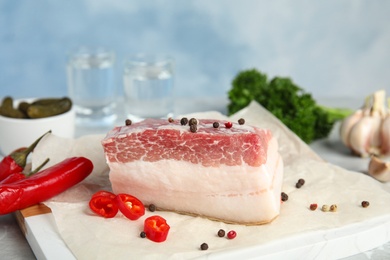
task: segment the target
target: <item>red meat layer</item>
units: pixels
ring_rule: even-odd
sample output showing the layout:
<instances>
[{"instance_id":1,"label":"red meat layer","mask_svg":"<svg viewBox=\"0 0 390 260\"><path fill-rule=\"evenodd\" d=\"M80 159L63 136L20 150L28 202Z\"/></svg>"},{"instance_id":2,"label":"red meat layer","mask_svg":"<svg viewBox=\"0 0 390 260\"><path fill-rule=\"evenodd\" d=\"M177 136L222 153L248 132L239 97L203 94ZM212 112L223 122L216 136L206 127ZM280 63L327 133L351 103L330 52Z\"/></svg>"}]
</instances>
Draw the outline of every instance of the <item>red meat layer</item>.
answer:
<instances>
[{"instance_id":1,"label":"red meat layer","mask_svg":"<svg viewBox=\"0 0 390 260\"><path fill-rule=\"evenodd\" d=\"M217 167L221 165L233 166L245 164L252 166L259 166L266 163L268 143L272 135L269 130L260 129L244 125L234 124L230 129L224 126L225 121L217 120L199 120L197 132L191 132L188 125L182 126L178 120L172 123L162 119L149 119L136 124L114 128L103 141L103 146L107 157L110 162L117 162L124 163L142 160L146 162L153 162L166 159L184 161L205 166ZM215 128L211 125L216 121L220 123L219 128Z\"/></svg>"}]
</instances>

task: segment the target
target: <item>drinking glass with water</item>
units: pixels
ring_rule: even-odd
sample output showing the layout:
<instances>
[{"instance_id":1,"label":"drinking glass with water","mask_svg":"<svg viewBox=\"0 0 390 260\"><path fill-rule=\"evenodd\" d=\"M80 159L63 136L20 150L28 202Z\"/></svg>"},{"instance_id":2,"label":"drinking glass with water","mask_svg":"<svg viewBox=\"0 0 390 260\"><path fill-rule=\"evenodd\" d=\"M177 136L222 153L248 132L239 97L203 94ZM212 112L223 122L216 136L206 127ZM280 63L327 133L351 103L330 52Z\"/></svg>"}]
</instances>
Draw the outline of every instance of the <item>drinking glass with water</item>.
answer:
<instances>
[{"instance_id":1,"label":"drinking glass with water","mask_svg":"<svg viewBox=\"0 0 390 260\"><path fill-rule=\"evenodd\" d=\"M173 98L174 76L174 61L170 56L162 55L155 55L139 54L128 58L125 62L123 78L124 82L125 106L128 117L133 120L138 121L145 118L166 118L173 115Z\"/></svg>"},{"instance_id":2,"label":"drinking glass with water","mask_svg":"<svg viewBox=\"0 0 390 260\"><path fill-rule=\"evenodd\" d=\"M116 99L115 70L115 54L112 50L108 50L104 48L99 48L81 47L72 53L69 58L67 66L68 80L68 90L70 98L73 100L76 112L76 123L83 126L95 126L99 127L110 126L113 124L117 117L115 113Z\"/></svg>"}]
</instances>

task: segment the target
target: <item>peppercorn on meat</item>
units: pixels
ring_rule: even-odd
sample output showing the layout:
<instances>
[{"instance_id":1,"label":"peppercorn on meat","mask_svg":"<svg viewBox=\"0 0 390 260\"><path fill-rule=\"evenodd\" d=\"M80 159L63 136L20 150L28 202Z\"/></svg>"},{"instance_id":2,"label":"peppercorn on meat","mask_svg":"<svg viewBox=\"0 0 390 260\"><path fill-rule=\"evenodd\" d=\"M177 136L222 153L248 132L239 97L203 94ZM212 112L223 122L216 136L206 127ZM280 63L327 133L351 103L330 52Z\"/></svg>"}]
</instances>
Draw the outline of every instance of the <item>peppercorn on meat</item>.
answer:
<instances>
[{"instance_id":1,"label":"peppercorn on meat","mask_svg":"<svg viewBox=\"0 0 390 260\"><path fill-rule=\"evenodd\" d=\"M110 168L110 179L114 193L127 193L136 196L146 205L153 204L159 209L200 216L231 223L248 224L260 224L269 222L278 216L280 208L280 198L283 173L283 163L278 151L278 145L276 139L269 130L252 127L248 125L214 120L178 120L148 119L138 123L117 127L110 131L102 142L108 164Z\"/></svg>"}]
</instances>

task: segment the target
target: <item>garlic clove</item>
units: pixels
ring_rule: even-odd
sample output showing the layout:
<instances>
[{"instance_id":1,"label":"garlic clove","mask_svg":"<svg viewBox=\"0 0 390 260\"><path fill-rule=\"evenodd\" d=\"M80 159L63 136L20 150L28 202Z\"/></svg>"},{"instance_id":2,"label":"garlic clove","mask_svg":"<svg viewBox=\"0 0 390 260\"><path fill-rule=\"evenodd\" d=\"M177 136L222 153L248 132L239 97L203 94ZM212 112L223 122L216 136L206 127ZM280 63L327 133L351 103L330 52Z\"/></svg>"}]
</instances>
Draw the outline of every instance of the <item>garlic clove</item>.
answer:
<instances>
[{"instance_id":1,"label":"garlic clove","mask_svg":"<svg viewBox=\"0 0 390 260\"><path fill-rule=\"evenodd\" d=\"M390 181L390 163L384 161L375 156L372 156L369 163L368 170L369 175L381 182L386 182Z\"/></svg>"},{"instance_id":2,"label":"garlic clove","mask_svg":"<svg viewBox=\"0 0 390 260\"><path fill-rule=\"evenodd\" d=\"M349 140L349 136L352 128L356 123L360 121L363 116L364 111L362 110L364 109L358 109L352 114L345 118L342 122L340 128L340 136L341 140L346 147L351 148L350 142Z\"/></svg>"},{"instance_id":3,"label":"garlic clove","mask_svg":"<svg viewBox=\"0 0 390 260\"><path fill-rule=\"evenodd\" d=\"M364 116L353 126L350 132L349 137L349 142L351 150L356 154L362 157L367 157L372 154L378 154L380 150L380 132L381 118L376 116Z\"/></svg>"},{"instance_id":4,"label":"garlic clove","mask_svg":"<svg viewBox=\"0 0 390 260\"><path fill-rule=\"evenodd\" d=\"M362 118L366 116L370 116L371 112L372 102L373 97L372 95L365 97L365 102L361 108L357 110L349 116L344 119L341 123L340 128L340 132L339 132L341 140L345 146L349 148L353 151L351 147L350 138L350 134L352 129Z\"/></svg>"}]
</instances>

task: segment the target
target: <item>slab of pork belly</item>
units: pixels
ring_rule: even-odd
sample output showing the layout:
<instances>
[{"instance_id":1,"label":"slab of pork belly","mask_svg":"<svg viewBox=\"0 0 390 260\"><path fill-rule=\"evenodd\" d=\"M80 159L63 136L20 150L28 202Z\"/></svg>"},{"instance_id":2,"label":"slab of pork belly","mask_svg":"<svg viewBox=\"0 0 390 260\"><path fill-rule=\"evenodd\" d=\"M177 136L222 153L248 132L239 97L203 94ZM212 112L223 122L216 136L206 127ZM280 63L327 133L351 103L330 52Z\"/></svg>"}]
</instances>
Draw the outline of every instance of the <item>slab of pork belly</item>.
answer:
<instances>
[{"instance_id":1,"label":"slab of pork belly","mask_svg":"<svg viewBox=\"0 0 390 260\"><path fill-rule=\"evenodd\" d=\"M283 163L278 151L278 143L269 130L261 129L245 125L233 124L232 128L226 128L223 121L217 121L221 124L217 129L211 125L217 120L199 120L196 133L191 132L188 125L183 126L177 121L172 123L167 120L155 120L149 119L142 122L128 126L118 127L109 132L102 142L110 170L110 179L114 193L129 193L139 198L145 205L154 204L161 209L183 213L202 216L231 223L250 224L258 224L270 222L280 213L280 197L283 174Z\"/></svg>"}]
</instances>

